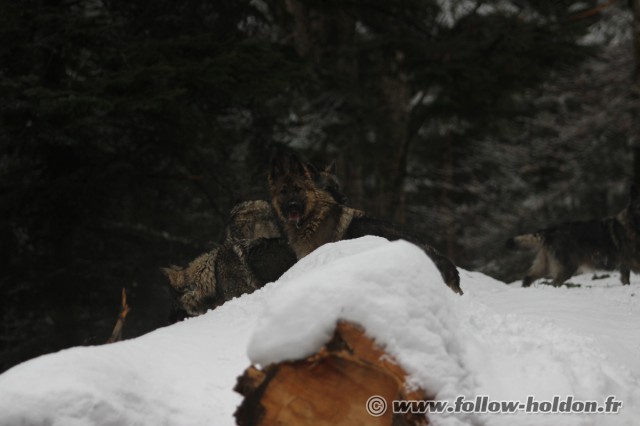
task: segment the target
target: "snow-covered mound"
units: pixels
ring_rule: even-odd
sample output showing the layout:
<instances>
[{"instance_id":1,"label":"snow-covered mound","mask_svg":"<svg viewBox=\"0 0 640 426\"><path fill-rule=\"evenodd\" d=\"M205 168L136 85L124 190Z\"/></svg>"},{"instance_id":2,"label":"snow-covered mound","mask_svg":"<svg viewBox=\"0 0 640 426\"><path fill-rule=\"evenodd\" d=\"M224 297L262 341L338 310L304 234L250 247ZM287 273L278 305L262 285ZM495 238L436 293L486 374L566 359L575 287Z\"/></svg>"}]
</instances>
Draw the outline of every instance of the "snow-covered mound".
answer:
<instances>
[{"instance_id":1,"label":"snow-covered mound","mask_svg":"<svg viewBox=\"0 0 640 426\"><path fill-rule=\"evenodd\" d=\"M436 267L418 247L403 241L390 243L381 238L365 238L346 244L325 245L317 250L312 259L298 263L280 279L280 285L273 289L270 302L249 343L248 354L252 362L264 365L285 360L303 358L314 353L331 338L338 319L350 320L363 326L369 335L382 345L426 388L438 390L460 383L467 374L460 363L459 354L462 346L459 314L456 303L460 297L445 286Z\"/></svg>"},{"instance_id":2,"label":"snow-covered mound","mask_svg":"<svg viewBox=\"0 0 640 426\"><path fill-rule=\"evenodd\" d=\"M325 245L299 262L277 282L226 304L206 315L155 331L136 339L105 346L73 348L28 361L0 375L0 425L234 425L233 413L241 398L232 390L238 377L251 362L263 364L312 354L330 338L337 319L357 321L410 372L415 383L435 393L440 400L455 401L460 394L473 401L477 395L486 395L492 400L525 400L532 394L540 402L557 396L604 402L610 394L624 404L619 414L444 414L432 417L436 425L632 425L640 415L640 309L634 296L640 279L632 275L632 285L623 287L616 276L594 282L586 275L571 279L582 287L569 289L541 286L525 289L516 284L509 286L478 273L460 271L465 295L460 298L444 285L434 264L417 247L402 241L390 243L375 236Z\"/></svg>"}]
</instances>

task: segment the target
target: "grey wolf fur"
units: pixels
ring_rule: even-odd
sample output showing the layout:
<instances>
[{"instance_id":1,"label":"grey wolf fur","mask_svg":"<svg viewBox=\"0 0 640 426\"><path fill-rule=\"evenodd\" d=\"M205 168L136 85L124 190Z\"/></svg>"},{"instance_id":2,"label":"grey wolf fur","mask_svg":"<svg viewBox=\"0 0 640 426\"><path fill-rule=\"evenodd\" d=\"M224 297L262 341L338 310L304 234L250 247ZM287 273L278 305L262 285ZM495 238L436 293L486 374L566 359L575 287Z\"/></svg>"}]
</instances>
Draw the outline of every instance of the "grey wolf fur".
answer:
<instances>
[{"instance_id":1,"label":"grey wolf fur","mask_svg":"<svg viewBox=\"0 0 640 426\"><path fill-rule=\"evenodd\" d=\"M160 269L169 280L174 300L169 322L174 322L188 316L196 316L216 307L233 298L256 290L265 284L276 280L298 260L283 235L270 204L262 200L241 202L232 209L229 222L225 232L225 240L221 246L201 255L184 268L174 266ZM312 172L315 184L331 193L337 199L346 200L335 172L335 162L319 172L312 165L307 165Z\"/></svg>"},{"instance_id":2,"label":"grey wolf fur","mask_svg":"<svg viewBox=\"0 0 640 426\"><path fill-rule=\"evenodd\" d=\"M161 270L169 280L172 292L174 306L170 315L170 322L174 322L187 316L192 315L198 315L206 311L206 307L211 303L215 295L216 285L215 262L218 252L218 248L199 256L183 269L177 266L172 266L168 268L161 268Z\"/></svg>"},{"instance_id":3,"label":"grey wolf fur","mask_svg":"<svg viewBox=\"0 0 640 426\"><path fill-rule=\"evenodd\" d=\"M534 260L523 281L523 287L529 287L534 280L541 278L553 278L553 285L560 285L581 269L591 269L620 270L622 285L630 285L630 271L640 272L640 192L635 184L630 187L628 205L617 215L594 220L570 222L537 231L533 233L515 236L507 241L507 247L511 249L530 249L538 251Z\"/></svg>"},{"instance_id":4,"label":"grey wolf fur","mask_svg":"<svg viewBox=\"0 0 640 426\"><path fill-rule=\"evenodd\" d=\"M298 260L325 243L356 238L367 235L374 235L392 240L405 239L419 245L431 258L439 269L446 284L456 293L463 294L460 288L458 270L452 262L429 245L422 244L403 234L387 222L370 217L365 212L347 207L339 202L326 190L316 186L313 173L294 153L288 151L274 154L269 174L269 188L274 211L281 223L285 234Z\"/></svg>"},{"instance_id":5,"label":"grey wolf fur","mask_svg":"<svg viewBox=\"0 0 640 426\"><path fill-rule=\"evenodd\" d=\"M282 235L273 212L269 203L263 200L252 200L243 202L238 204L231 209L230 218L225 233L225 240L254 240L260 238L278 238Z\"/></svg>"},{"instance_id":6,"label":"grey wolf fur","mask_svg":"<svg viewBox=\"0 0 640 426\"><path fill-rule=\"evenodd\" d=\"M254 291L269 282L276 280L297 261L295 256L283 238L259 238L254 240L225 241L221 246L199 256L184 268L162 268L162 272L167 276L176 299L173 315L175 321L185 316L182 311L189 316L200 315L234 298Z\"/></svg>"}]
</instances>

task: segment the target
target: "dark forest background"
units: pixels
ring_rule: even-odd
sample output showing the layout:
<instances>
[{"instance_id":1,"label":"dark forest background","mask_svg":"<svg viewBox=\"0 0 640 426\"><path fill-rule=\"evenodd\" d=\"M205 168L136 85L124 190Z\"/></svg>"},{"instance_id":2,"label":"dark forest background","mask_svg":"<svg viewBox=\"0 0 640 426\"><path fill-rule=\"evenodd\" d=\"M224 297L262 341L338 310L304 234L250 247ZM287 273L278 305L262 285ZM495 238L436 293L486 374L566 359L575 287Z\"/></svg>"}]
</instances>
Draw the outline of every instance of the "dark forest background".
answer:
<instances>
[{"instance_id":1,"label":"dark forest background","mask_svg":"<svg viewBox=\"0 0 640 426\"><path fill-rule=\"evenodd\" d=\"M265 197L265 175L269 150L275 142L291 145L319 167L335 159L349 204L394 221L434 245L463 268L479 270L508 282L519 278L526 266L520 257L503 249L507 236L559 222L614 214L624 207L628 185L638 174L634 159L640 132L639 107L640 1L501 0L497 1L395 0L126 0L0 0L0 372L25 359L73 345L105 343L119 310L121 288L127 288L131 310L123 333L131 338L166 324L169 307L168 285L157 268L171 264L184 264L219 241L230 208L239 201Z\"/></svg>"}]
</instances>

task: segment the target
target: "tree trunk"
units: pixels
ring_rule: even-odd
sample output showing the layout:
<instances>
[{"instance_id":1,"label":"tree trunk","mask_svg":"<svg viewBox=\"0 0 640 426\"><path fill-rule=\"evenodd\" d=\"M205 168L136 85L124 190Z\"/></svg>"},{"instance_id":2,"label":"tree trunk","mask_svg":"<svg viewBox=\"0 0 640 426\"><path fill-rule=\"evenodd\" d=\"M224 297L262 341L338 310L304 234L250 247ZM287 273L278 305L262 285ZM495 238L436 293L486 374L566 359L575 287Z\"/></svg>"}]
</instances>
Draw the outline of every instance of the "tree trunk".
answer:
<instances>
[{"instance_id":1,"label":"tree trunk","mask_svg":"<svg viewBox=\"0 0 640 426\"><path fill-rule=\"evenodd\" d=\"M638 106L638 99L640 99L640 0L630 0L633 12L634 19L633 26L633 40L635 63L633 75L633 85L630 94L633 100L633 113L636 117L635 124L632 129L635 134L632 135L632 139L635 143L634 150L634 159L633 182L638 183L640 182L640 146L638 146L638 140L640 136L637 132L638 128L637 123L640 116L640 109Z\"/></svg>"},{"instance_id":2,"label":"tree trunk","mask_svg":"<svg viewBox=\"0 0 640 426\"><path fill-rule=\"evenodd\" d=\"M633 172L633 182L638 183L640 183L640 147L637 146L633 148L634 161L633 166L634 167Z\"/></svg>"},{"instance_id":3,"label":"tree trunk","mask_svg":"<svg viewBox=\"0 0 640 426\"><path fill-rule=\"evenodd\" d=\"M634 80L636 85L636 89L638 89L638 85L640 85L640 0L631 0L634 18L633 29L633 40L635 57L635 61Z\"/></svg>"},{"instance_id":4,"label":"tree trunk","mask_svg":"<svg viewBox=\"0 0 640 426\"><path fill-rule=\"evenodd\" d=\"M444 184L442 191L442 205L444 210L445 220L445 229L446 247L445 252L447 257L452 260L455 260L456 231L455 226L453 203L451 195L451 191L454 186L454 163L453 140L449 139L445 141L443 162Z\"/></svg>"},{"instance_id":5,"label":"tree trunk","mask_svg":"<svg viewBox=\"0 0 640 426\"><path fill-rule=\"evenodd\" d=\"M409 152L410 142L408 135L410 93L406 83L398 77L393 75L398 71L390 68L388 76L382 76L380 82L381 90L387 112L387 120L382 143L388 145L389 149L381 149L381 152L389 152L389 158L379 158L386 167L381 167L384 172L381 178L383 179L378 210L378 214L388 216L389 219L401 224L405 224L404 185L407 173L407 160Z\"/></svg>"},{"instance_id":6,"label":"tree trunk","mask_svg":"<svg viewBox=\"0 0 640 426\"><path fill-rule=\"evenodd\" d=\"M312 5L299 0L282 0L277 14L280 20L287 23L289 33L285 37L295 48L299 55L311 60L324 75L340 76L339 81L333 82L341 93L353 92L369 100L371 92L375 92L376 115L379 119L365 119L368 125L360 134L351 134L343 151L346 158L347 172L346 189L353 198L354 206L370 210L376 215L401 223L405 223L405 201L404 190L410 139L408 135L410 90L406 82L402 79L399 67L401 56L399 52L390 53L385 57L376 57L373 61L380 69L373 72L371 64L364 77L359 75L360 66L355 35L356 20L347 8L331 4L320 3ZM376 195L367 200L363 189L362 165L354 165L363 161L363 156L374 154L375 186ZM371 129L375 130L377 139L375 152L363 152L363 133Z\"/></svg>"},{"instance_id":7,"label":"tree trunk","mask_svg":"<svg viewBox=\"0 0 640 426\"><path fill-rule=\"evenodd\" d=\"M366 204L364 186L364 176L362 163L358 161L357 150L351 145L342 151L340 159L338 162L338 176L345 176L344 187L344 191L348 198L349 205L362 210L367 210L369 206Z\"/></svg>"}]
</instances>

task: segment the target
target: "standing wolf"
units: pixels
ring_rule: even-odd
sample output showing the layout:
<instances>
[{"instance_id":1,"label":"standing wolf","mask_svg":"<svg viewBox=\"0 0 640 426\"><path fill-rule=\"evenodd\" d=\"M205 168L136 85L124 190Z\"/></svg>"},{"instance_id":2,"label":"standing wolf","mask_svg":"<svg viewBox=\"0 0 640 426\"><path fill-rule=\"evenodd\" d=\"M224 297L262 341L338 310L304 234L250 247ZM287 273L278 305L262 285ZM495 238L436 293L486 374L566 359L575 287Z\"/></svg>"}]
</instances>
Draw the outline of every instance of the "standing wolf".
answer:
<instances>
[{"instance_id":1,"label":"standing wolf","mask_svg":"<svg viewBox=\"0 0 640 426\"><path fill-rule=\"evenodd\" d=\"M404 235L388 223L371 217L362 211L347 207L338 201L326 190L315 185L312 171L292 152L287 151L274 154L269 174L269 186L273 208L282 225L290 245L298 260L325 243L371 235L383 237L392 240L405 239L419 245L434 262L440 271L446 284L456 293L463 294L460 288L458 271L453 263L430 246L418 243Z\"/></svg>"},{"instance_id":2,"label":"standing wolf","mask_svg":"<svg viewBox=\"0 0 640 426\"><path fill-rule=\"evenodd\" d=\"M635 184L630 187L628 206L617 215L596 220L571 222L540 230L533 233L516 236L507 241L507 247L511 249L536 249L537 253L532 265L523 280L523 287L529 287L534 280L541 278L552 278L554 285L560 285L582 268L611 270L620 269L622 285L630 285L630 270L640 273L640 192Z\"/></svg>"}]
</instances>

